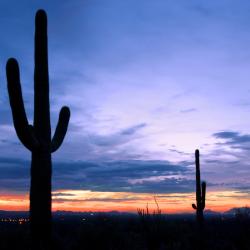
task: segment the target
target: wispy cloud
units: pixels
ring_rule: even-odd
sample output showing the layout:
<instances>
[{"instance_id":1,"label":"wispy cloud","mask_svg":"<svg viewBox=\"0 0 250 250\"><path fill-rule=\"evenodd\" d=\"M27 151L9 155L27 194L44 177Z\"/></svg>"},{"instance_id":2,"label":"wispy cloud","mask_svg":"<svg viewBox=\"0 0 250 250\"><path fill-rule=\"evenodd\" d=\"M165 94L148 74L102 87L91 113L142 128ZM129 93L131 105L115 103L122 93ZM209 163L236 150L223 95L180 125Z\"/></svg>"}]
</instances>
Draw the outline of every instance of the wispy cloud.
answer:
<instances>
[{"instance_id":1,"label":"wispy cloud","mask_svg":"<svg viewBox=\"0 0 250 250\"><path fill-rule=\"evenodd\" d=\"M141 124L136 125L122 130L116 133L111 134L107 135L88 135L90 142L98 146L117 146L122 144L127 143L138 137L138 134L139 130L140 130L147 126L146 125L145 123L141 123Z\"/></svg>"},{"instance_id":2,"label":"wispy cloud","mask_svg":"<svg viewBox=\"0 0 250 250\"><path fill-rule=\"evenodd\" d=\"M230 147L234 148L249 150L250 148L250 134L240 134L239 132L231 131L221 131L223 132L218 132L213 134L214 137L218 139L224 139L224 144L227 145L232 146Z\"/></svg>"},{"instance_id":3,"label":"wispy cloud","mask_svg":"<svg viewBox=\"0 0 250 250\"><path fill-rule=\"evenodd\" d=\"M193 108L188 109L180 110L181 113L188 113L197 111L197 109Z\"/></svg>"}]
</instances>

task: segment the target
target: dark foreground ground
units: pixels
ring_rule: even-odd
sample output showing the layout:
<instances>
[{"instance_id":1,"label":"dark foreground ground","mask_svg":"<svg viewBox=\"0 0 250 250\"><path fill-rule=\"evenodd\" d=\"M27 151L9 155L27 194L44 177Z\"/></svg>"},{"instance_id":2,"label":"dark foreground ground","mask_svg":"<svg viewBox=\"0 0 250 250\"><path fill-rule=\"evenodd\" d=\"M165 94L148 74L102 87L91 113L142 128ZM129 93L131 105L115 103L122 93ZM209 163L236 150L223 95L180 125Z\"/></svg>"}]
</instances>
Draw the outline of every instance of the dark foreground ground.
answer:
<instances>
[{"instance_id":1,"label":"dark foreground ground","mask_svg":"<svg viewBox=\"0 0 250 250\"><path fill-rule=\"evenodd\" d=\"M143 217L136 215L106 214L89 214L67 215L62 214L55 216L54 221L53 236L55 245L53 249L68 250L96 250L94 249L103 250L159 250L193 250L197 249L230 250L241 249L250 250L250 219L243 217L236 218L219 216L207 218L205 223L204 232L198 230L194 217L186 216L174 216L152 215ZM0 250L29 249L29 237L28 222L23 222L20 218L26 217L20 215L10 219L15 221L0 221ZM201 238L203 234L203 241Z\"/></svg>"}]
</instances>

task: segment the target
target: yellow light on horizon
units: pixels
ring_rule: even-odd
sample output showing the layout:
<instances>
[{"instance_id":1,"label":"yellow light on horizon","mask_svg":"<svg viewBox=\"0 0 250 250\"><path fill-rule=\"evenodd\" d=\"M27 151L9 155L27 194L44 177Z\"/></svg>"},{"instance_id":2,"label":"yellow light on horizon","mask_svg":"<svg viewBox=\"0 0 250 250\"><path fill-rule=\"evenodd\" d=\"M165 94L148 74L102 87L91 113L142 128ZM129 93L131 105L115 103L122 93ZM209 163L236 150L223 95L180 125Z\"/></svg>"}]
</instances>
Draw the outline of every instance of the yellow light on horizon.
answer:
<instances>
[{"instance_id":1,"label":"yellow light on horizon","mask_svg":"<svg viewBox=\"0 0 250 250\"><path fill-rule=\"evenodd\" d=\"M154 199L155 197L160 208L163 213L181 213L185 212L192 213L195 211L191 208L191 204L195 202L195 193L175 193L167 194L169 193L161 194L142 193L120 192L98 192L87 190L57 190L52 193L53 197L53 201L52 205L53 211L59 210L76 211L114 211L114 210L126 212L137 212L137 208L144 208L148 205L150 211L156 210L157 206ZM250 195L246 193L242 193L235 191L212 191L207 193L206 205L206 209L223 212L233 207L238 207L247 206L250 202ZM5 195L0 195L0 210L29 210L29 198L28 194L22 195L17 195L7 194Z\"/></svg>"}]
</instances>

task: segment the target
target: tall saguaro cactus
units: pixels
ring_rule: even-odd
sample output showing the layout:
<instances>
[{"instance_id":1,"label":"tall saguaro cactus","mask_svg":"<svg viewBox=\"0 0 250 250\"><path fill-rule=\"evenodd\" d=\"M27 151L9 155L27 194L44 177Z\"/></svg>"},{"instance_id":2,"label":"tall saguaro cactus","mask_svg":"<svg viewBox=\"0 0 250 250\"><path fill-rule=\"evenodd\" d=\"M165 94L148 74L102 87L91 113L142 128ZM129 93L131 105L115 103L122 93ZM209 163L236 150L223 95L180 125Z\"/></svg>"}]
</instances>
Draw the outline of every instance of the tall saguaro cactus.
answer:
<instances>
[{"instance_id":1,"label":"tall saguaro cactus","mask_svg":"<svg viewBox=\"0 0 250 250\"><path fill-rule=\"evenodd\" d=\"M200 176L200 165L199 154L199 150L196 150L195 152L195 156L196 174L196 205L192 203L192 207L196 210L197 220L200 225L202 225L204 219L203 215L203 211L205 207L206 191L206 182L202 182L202 184L201 185Z\"/></svg>"},{"instance_id":2,"label":"tall saguaro cactus","mask_svg":"<svg viewBox=\"0 0 250 250\"><path fill-rule=\"evenodd\" d=\"M51 140L50 110L49 93L48 53L47 44L47 17L45 11L39 9L36 14L35 23L35 58L34 81L34 120L33 125L29 125L24 106L21 89L18 63L15 58L10 58L7 63L6 67L8 88L10 104L12 112L14 125L17 135L20 140L25 147L32 152L31 173L30 200L30 220L33 249L45 249L49 248L51 233L51 182L52 170L51 153L55 152L61 145L64 139L68 126L70 115L70 111L68 107L63 107L60 112L57 126L53 137Z\"/></svg>"}]
</instances>

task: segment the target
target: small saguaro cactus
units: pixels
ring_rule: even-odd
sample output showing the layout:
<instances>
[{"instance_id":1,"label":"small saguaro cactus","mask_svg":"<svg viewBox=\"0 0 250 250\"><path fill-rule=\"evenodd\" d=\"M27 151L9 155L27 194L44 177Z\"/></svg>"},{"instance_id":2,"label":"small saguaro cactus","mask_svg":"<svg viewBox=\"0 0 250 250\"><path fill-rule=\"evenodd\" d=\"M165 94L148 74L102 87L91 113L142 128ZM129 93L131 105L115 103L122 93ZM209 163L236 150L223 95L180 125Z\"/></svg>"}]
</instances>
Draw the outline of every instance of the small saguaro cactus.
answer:
<instances>
[{"instance_id":1,"label":"small saguaro cactus","mask_svg":"<svg viewBox=\"0 0 250 250\"><path fill-rule=\"evenodd\" d=\"M51 184L52 170L51 153L55 152L61 145L66 134L70 116L70 111L68 107L63 107L60 112L59 119L53 138L51 140L50 108L49 95L48 51L47 46L47 17L44 10L38 10L36 14L35 23L35 55L34 84L34 120L33 125L29 125L25 110L20 83L19 68L18 63L13 57L9 59L6 66L8 91L14 126L18 137L24 146L32 152L31 172L30 201L30 224L32 245L32 249L50 249L51 239Z\"/></svg>"},{"instance_id":2,"label":"small saguaro cactus","mask_svg":"<svg viewBox=\"0 0 250 250\"><path fill-rule=\"evenodd\" d=\"M204 219L203 215L203 211L205 207L206 191L206 182L202 182L202 184L201 185L200 178L200 165L199 154L199 150L196 150L195 152L195 156L196 174L196 205L192 203L192 207L196 210L197 220L200 225L202 224Z\"/></svg>"}]
</instances>

